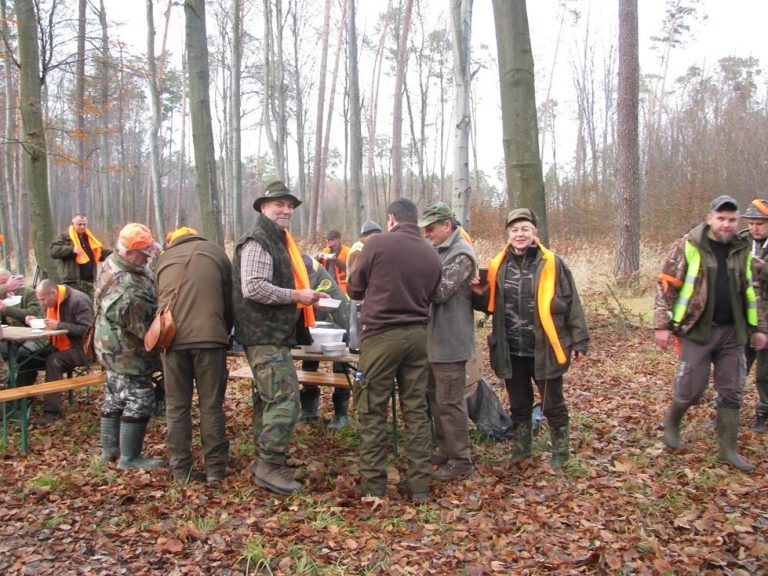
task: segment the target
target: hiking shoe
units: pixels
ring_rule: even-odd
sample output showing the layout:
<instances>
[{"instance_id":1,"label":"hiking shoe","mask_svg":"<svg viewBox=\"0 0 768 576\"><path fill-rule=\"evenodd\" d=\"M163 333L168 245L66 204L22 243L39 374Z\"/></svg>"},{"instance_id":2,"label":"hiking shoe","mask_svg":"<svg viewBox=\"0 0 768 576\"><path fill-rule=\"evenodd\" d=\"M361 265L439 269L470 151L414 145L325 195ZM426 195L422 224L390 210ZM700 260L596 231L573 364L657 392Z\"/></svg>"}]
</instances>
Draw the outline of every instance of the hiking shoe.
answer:
<instances>
[{"instance_id":1,"label":"hiking shoe","mask_svg":"<svg viewBox=\"0 0 768 576\"><path fill-rule=\"evenodd\" d=\"M434 450L430 458L431 464L438 466L448 463L448 456L439 448Z\"/></svg>"},{"instance_id":2,"label":"hiking shoe","mask_svg":"<svg viewBox=\"0 0 768 576\"><path fill-rule=\"evenodd\" d=\"M455 464L447 463L437 468L432 474L432 478L436 480L445 481L464 477L470 475L474 470L473 465L469 462L464 462Z\"/></svg>"},{"instance_id":3,"label":"hiking shoe","mask_svg":"<svg viewBox=\"0 0 768 576\"><path fill-rule=\"evenodd\" d=\"M48 425L53 423L62 418L64 416L59 412L53 412L45 411L36 421L37 424L44 425Z\"/></svg>"},{"instance_id":4,"label":"hiking shoe","mask_svg":"<svg viewBox=\"0 0 768 576\"><path fill-rule=\"evenodd\" d=\"M371 496L375 497L382 498L386 496L385 490L371 490L365 487L362 483L358 483L353 486L352 490L355 496L361 498Z\"/></svg>"},{"instance_id":5,"label":"hiking shoe","mask_svg":"<svg viewBox=\"0 0 768 576\"><path fill-rule=\"evenodd\" d=\"M256 469L253 474L253 479L256 484L263 488L282 495L288 495L299 491L303 488L301 484L293 479L293 470L284 464L276 464L259 459Z\"/></svg>"}]
</instances>

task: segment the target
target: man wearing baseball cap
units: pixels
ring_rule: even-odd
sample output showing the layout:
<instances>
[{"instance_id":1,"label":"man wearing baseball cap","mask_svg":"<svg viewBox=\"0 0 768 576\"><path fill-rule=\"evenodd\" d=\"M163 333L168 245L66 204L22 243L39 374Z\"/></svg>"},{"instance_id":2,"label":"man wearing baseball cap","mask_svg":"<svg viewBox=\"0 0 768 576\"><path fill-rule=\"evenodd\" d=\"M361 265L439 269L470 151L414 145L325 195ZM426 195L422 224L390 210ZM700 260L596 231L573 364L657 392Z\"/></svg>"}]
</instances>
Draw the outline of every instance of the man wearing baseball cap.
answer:
<instances>
[{"instance_id":1,"label":"man wearing baseball cap","mask_svg":"<svg viewBox=\"0 0 768 576\"><path fill-rule=\"evenodd\" d=\"M158 352L148 352L144 345L144 337L156 313L157 305L153 276L147 265L149 258L158 254L160 247L153 237L148 227L139 223L129 223L120 231L115 252L106 260L95 287L95 301L96 311L94 345L98 361L105 369L107 378L101 410L100 429L103 461L108 462L120 455L117 468L155 468L165 466L161 459L148 459L141 455L149 418L155 412L156 402L152 374L160 368Z\"/></svg>"},{"instance_id":2,"label":"man wearing baseball cap","mask_svg":"<svg viewBox=\"0 0 768 576\"><path fill-rule=\"evenodd\" d=\"M311 344L307 328L314 325L313 304L326 295L312 290L302 255L288 229L294 210L302 202L280 180L268 185L263 194L256 199L253 206L258 213L253 229L236 242L233 263L233 301L235 324L235 337L244 347L253 375L253 416L257 463L253 477L256 484L277 494L290 494L301 489L301 484L293 479L293 470L286 465L286 455L291 435L299 414L299 386L290 348L299 342L297 330L301 333L301 343Z\"/></svg>"},{"instance_id":3,"label":"man wearing baseball cap","mask_svg":"<svg viewBox=\"0 0 768 576\"><path fill-rule=\"evenodd\" d=\"M695 227L674 243L658 277L654 316L655 342L662 349L666 348L674 334L680 340L679 365L675 379L673 399L664 421L663 442L673 451L681 446L680 425L686 411L702 397L712 371L717 394L717 433L719 444L719 459L744 472L751 473L756 468L737 453L737 440L741 405L746 374L744 349L751 335L755 349L762 350L768 342L768 328L752 272L752 255L749 242L736 235L739 213L738 201L726 194L712 200L705 222Z\"/></svg>"},{"instance_id":4,"label":"man wearing baseball cap","mask_svg":"<svg viewBox=\"0 0 768 576\"><path fill-rule=\"evenodd\" d=\"M766 263L768 259L768 200L762 199L754 199L747 208L742 216L747 220L748 229L741 231L738 235L750 243L753 259L753 270L759 282L760 294L765 311L768 300L768 267ZM747 374L756 361L755 383L758 394L758 400L755 410L755 421L752 429L758 432L768 432L768 350L757 351L750 346L746 346Z\"/></svg>"}]
</instances>

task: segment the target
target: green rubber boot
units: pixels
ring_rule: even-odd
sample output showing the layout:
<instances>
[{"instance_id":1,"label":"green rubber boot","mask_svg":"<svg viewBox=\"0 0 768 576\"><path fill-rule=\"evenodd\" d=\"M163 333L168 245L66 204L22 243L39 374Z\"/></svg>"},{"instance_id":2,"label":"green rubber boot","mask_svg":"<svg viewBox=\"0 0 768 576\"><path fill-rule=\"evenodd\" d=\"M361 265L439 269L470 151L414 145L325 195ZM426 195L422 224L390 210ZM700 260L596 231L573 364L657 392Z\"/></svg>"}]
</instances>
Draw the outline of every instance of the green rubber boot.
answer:
<instances>
[{"instance_id":1,"label":"green rubber boot","mask_svg":"<svg viewBox=\"0 0 768 576\"><path fill-rule=\"evenodd\" d=\"M118 416L107 417L103 416L100 419L100 437L102 449L101 457L101 461L105 463L111 462L117 458L120 452L119 442L120 430L120 421Z\"/></svg>"},{"instance_id":2,"label":"green rubber boot","mask_svg":"<svg viewBox=\"0 0 768 576\"><path fill-rule=\"evenodd\" d=\"M689 406L673 401L667 414L664 421L664 430L663 441L666 446L671 449L675 449L679 448L681 441L680 426L683 417Z\"/></svg>"},{"instance_id":3,"label":"green rubber boot","mask_svg":"<svg viewBox=\"0 0 768 576\"><path fill-rule=\"evenodd\" d=\"M119 435L120 441L120 451L121 455L117 465L119 469L141 468L146 469L165 467L165 463L160 459L150 459L144 458L141 454L144 439L147 427L147 422L121 422Z\"/></svg>"},{"instance_id":4,"label":"green rubber boot","mask_svg":"<svg viewBox=\"0 0 768 576\"><path fill-rule=\"evenodd\" d=\"M739 470L746 473L751 473L755 471L755 467L740 456L737 451L736 447L740 416L738 408L729 408L719 407L717 413L717 429L719 444L719 460L729 463Z\"/></svg>"},{"instance_id":5,"label":"green rubber boot","mask_svg":"<svg viewBox=\"0 0 768 576\"><path fill-rule=\"evenodd\" d=\"M567 425L557 428L551 428L550 432L552 448L552 456L550 462L550 466L554 469L560 469L568 461L570 453L569 444L569 427Z\"/></svg>"},{"instance_id":6,"label":"green rubber boot","mask_svg":"<svg viewBox=\"0 0 768 576\"><path fill-rule=\"evenodd\" d=\"M341 430L347 426L349 418L348 419L349 400L345 400L334 403L334 411L335 413L334 418L327 426L328 429L333 430Z\"/></svg>"},{"instance_id":7,"label":"green rubber boot","mask_svg":"<svg viewBox=\"0 0 768 576\"><path fill-rule=\"evenodd\" d=\"M515 422L513 425L513 434L512 462L519 462L531 458L532 454L532 422L529 418L526 422Z\"/></svg>"},{"instance_id":8,"label":"green rubber boot","mask_svg":"<svg viewBox=\"0 0 768 576\"><path fill-rule=\"evenodd\" d=\"M300 397L301 412L299 417L299 421L315 421L320 419L319 408L320 397L318 396L308 398L306 397Z\"/></svg>"}]
</instances>

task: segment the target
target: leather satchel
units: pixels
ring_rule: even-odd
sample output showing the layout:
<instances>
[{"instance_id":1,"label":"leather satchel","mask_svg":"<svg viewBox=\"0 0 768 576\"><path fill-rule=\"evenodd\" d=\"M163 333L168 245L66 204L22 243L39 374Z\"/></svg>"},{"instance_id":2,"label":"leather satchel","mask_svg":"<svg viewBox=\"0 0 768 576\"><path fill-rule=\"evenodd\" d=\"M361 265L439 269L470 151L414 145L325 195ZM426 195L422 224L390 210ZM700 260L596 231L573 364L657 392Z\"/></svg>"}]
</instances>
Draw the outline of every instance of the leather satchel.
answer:
<instances>
[{"instance_id":1,"label":"leather satchel","mask_svg":"<svg viewBox=\"0 0 768 576\"><path fill-rule=\"evenodd\" d=\"M156 348L161 352L165 352L172 343L176 332L176 327L170 308L165 308L156 314L151 324L144 337L144 343L146 351L150 351Z\"/></svg>"},{"instance_id":2,"label":"leather satchel","mask_svg":"<svg viewBox=\"0 0 768 576\"><path fill-rule=\"evenodd\" d=\"M176 332L176 326L172 315L172 311L175 306L176 301L191 258L203 242L199 241L193 248L188 256L183 269L178 278L172 294L166 306L161 310L157 312L153 320L144 337L144 343L146 351L151 351L156 349L163 353L170 347L174 339Z\"/></svg>"}]
</instances>

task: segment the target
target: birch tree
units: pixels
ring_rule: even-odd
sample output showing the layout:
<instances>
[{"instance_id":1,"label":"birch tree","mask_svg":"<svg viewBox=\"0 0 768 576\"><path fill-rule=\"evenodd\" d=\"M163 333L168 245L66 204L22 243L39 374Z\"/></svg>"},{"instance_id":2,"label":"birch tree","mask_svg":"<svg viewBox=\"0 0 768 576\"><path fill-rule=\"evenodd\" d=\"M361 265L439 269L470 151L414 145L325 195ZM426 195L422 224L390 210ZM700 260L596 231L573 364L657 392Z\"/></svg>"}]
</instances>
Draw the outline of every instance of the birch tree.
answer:
<instances>
[{"instance_id":1,"label":"birch tree","mask_svg":"<svg viewBox=\"0 0 768 576\"><path fill-rule=\"evenodd\" d=\"M471 191L469 171L469 139L472 121L470 107L470 74L469 70L473 0L452 0L451 11L452 36L453 40L455 112L454 139L453 153L454 163L452 205L457 218L465 226L469 229Z\"/></svg>"}]
</instances>

